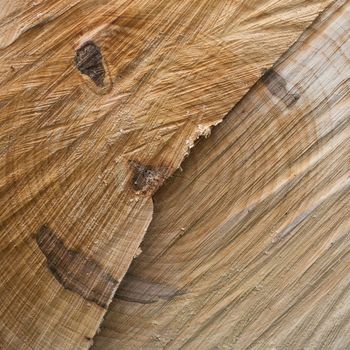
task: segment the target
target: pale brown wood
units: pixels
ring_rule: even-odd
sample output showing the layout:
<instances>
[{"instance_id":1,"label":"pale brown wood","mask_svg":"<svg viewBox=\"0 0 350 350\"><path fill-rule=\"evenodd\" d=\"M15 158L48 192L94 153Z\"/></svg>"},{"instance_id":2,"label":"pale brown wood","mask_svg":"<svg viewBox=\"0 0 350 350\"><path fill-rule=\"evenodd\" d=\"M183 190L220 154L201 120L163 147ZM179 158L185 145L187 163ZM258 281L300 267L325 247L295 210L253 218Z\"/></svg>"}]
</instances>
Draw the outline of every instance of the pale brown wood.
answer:
<instances>
[{"instance_id":1,"label":"pale brown wood","mask_svg":"<svg viewBox=\"0 0 350 350\"><path fill-rule=\"evenodd\" d=\"M227 0L102 0L70 1L66 0L24 1L0 0L3 10L0 20L0 129L0 188L1 198L0 229L1 269L0 278L0 346L9 349L84 349L89 346L113 295L138 250L153 213L151 196L168 176L178 167L196 138L207 134L260 77L262 70L271 66L313 20L332 1L280 0L231 1Z\"/></svg>"},{"instance_id":2,"label":"pale brown wood","mask_svg":"<svg viewBox=\"0 0 350 350\"><path fill-rule=\"evenodd\" d=\"M350 343L350 172L350 2L337 2L280 62L262 78L208 138L198 143L182 166L183 172L179 171L156 193L154 218L142 244L142 254L134 261L107 314L100 333L95 337L93 350L126 349L318 349L350 349Z\"/></svg>"}]
</instances>

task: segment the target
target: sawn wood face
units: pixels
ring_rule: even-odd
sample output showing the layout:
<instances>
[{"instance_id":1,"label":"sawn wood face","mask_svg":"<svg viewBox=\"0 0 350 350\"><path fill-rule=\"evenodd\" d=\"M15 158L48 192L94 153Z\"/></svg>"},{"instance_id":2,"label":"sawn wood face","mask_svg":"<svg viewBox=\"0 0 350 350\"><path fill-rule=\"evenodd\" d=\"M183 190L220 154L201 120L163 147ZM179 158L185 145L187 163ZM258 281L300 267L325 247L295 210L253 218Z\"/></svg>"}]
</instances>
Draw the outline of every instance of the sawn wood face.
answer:
<instances>
[{"instance_id":1,"label":"sawn wood face","mask_svg":"<svg viewBox=\"0 0 350 350\"><path fill-rule=\"evenodd\" d=\"M0 244L1 255L0 292L0 346L10 349L87 349L117 288L137 252L153 213L152 195L179 166L197 137L208 134L211 126L217 124L260 77L263 70L269 68L331 1L259 0L250 1L226 0L141 0L75 0L13 1L1 0L0 31Z\"/></svg>"},{"instance_id":2,"label":"sawn wood face","mask_svg":"<svg viewBox=\"0 0 350 350\"><path fill-rule=\"evenodd\" d=\"M213 131L210 137L199 142L177 172L154 197L154 217L142 245L143 252L133 263L121 285L101 327L101 331L94 339L93 350L132 349L232 349L291 350L348 349L350 345L350 271L349 267L350 239L350 84L350 2L344 1L335 3L287 54L260 80ZM173 291L166 299L160 286ZM136 290L132 281L140 281Z\"/></svg>"}]
</instances>

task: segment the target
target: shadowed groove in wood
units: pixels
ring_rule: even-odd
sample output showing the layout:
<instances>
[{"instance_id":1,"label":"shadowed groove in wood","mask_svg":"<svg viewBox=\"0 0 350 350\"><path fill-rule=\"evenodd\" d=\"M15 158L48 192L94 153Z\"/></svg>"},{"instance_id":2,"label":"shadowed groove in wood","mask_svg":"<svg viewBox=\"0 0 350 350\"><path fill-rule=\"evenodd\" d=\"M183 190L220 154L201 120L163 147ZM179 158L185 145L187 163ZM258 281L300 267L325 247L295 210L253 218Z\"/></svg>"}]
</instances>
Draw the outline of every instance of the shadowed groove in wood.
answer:
<instances>
[{"instance_id":1,"label":"shadowed groove in wood","mask_svg":"<svg viewBox=\"0 0 350 350\"><path fill-rule=\"evenodd\" d=\"M170 300L176 296L185 294L187 292L183 291L177 290L169 286L154 283L150 283L139 278L133 276L129 274L126 274L118 289L116 293L116 297L122 300L144 304L154 303L161 299L166 300Z\"/></svg>"}]
</instances>

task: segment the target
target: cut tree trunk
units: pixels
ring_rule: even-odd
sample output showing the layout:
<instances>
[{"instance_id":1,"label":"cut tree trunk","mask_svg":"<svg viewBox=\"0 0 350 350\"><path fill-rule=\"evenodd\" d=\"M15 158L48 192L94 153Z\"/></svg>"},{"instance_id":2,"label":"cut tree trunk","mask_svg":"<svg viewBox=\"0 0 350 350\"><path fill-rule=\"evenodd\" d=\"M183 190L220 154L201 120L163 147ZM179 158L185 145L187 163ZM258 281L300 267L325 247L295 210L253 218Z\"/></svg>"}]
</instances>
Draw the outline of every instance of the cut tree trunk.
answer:
<instances>
[{"instance_id":1,"label":"cut tree trunk","mask_svg":"<svg viewBox=\"0 0 350 350\"><path fill-rule=\"evenodd\" d=\"M93 350L129 349L318 349L350 349L350 176L350 1L335 3L272 70L268 71L256 85L213 131L212 135L195 146L179 171L156 193L154 217L142 246L143 253L135 260L122 283L101 327L101 331L94 339Z\"/></svg>"},{"instance_id":2,"label":"cut tree trunk","mask_svg":"<svg viewBox=\"0 0 350 350\"><path fill-rule=\"evenodd\" d=\"M89 347L114 294L134 258L139 254L139 245L151 220L153 211L152 195L179 166L197 137L208 134L211 126L217 124L254 84L264 69L269 68L328 4L331 0L111 0L52 0L24 1L0 0L3 11L0 16L0 194L0 252L0 299L0 349L85 349Z\"/></svg>"}]
</instances>

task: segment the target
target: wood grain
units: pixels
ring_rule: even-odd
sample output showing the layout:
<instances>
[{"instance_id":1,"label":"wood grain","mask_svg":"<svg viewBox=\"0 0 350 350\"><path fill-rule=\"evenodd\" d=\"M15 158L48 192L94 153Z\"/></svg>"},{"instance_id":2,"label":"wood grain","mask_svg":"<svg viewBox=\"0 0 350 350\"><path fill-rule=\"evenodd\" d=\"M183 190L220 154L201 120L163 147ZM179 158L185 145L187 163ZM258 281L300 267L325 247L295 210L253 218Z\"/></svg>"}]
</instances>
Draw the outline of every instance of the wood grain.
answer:
<instances>
[{"instance_id":1,"label":"wood grain","mask_svg":"<svg viewBox=\"0 0 350 350\"><path fill-rule=\"evenodd\" d=\"M236 0L83 0L58 0L18 1L0 0L4 10L0 19L0 155L0 189L1 197L0 230L1 269L0 280L0 348L13 349L85 349L89 346L113 295L138 250L153 213L152 194L178 167L196 138L209 132L259 78L263 69L270 67L300 34L331 1L259 0L250 1Z\"/></svg>"},{"instance_id":2,"label":"wood grain","mask_svg":"<svg viewBox=\"0 0 350 350\"><path fill-rule=\"evenodd\" d=\"M257 84L214 130L210 137L198 143L182 166L184 172L178 171L155 195L155 211L153 220L142 245L143 252L133 263L103 322L100 333L95 337L93 349L272 349L349 349L350 345L350 87L350 2L337 2ZM164 298L161 287L174 291ZM141 280L137 288L133 283Z\"/></svg>"}]
</instances>

